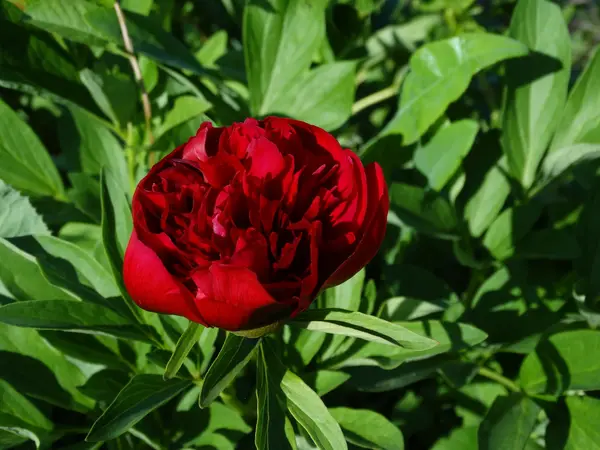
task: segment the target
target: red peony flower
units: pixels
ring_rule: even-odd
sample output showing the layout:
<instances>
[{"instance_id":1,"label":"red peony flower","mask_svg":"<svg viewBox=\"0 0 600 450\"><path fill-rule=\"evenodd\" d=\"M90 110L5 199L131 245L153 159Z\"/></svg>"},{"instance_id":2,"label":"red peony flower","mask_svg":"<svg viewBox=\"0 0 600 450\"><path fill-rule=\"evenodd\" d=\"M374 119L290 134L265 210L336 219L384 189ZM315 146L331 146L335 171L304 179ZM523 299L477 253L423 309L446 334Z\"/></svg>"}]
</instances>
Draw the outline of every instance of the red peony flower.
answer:
<instances>
[{"instance_id":1,"label":"red peony flower","mask_svg":"<svg viewBox=\"0 0 600 450\"><path fill-rule=\"evenodd\" d=\"M128 292L139 306L150 311L184 316L195 322L232 331L255 329L291 317L308 308L319 292L348 279L357 272L376 254L384 236L389 202L385 180L380 166L374 163L364 167L353 151L342 149L335 138L320 128L295 120L269 117L261 121L250 119L221 129L204 122L195 136L155 165L137 187L133 199L134 230L125 254L124 277Z\"/></svg>"}]
</instances>

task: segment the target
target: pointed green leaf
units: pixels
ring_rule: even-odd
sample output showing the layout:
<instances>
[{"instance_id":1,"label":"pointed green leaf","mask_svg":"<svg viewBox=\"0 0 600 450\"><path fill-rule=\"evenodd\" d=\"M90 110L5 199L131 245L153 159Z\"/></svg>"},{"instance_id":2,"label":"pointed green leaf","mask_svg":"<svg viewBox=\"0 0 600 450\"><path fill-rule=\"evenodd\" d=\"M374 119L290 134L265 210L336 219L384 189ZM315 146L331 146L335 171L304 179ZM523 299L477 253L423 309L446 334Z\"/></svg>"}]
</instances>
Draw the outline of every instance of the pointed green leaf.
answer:
<instances>
[{"instance_id":1,"label":"pointed green leaf","mask_svg":"<svg viewBox=\"0 0 600 450\"><path fill-rule=\"evenodd\" d=\"M508 82L506 91L503 123L502 146L507 158L509 170L526 190L533 184L540 163L564 109L569 81L571 58L571 47L568 29L559 6L547 0L520 0L514 10L509 31L510 36L520 41L536 53L522 60L508 62L506 69Z\"/></svg>"},{"instance_id":2,"label":"pointed green leaf","mask_svg":"<svg viewBox=\"0 0 600 450\"><path fill-rule=\"evenodd\" d=\"M191 382L186 380L163 380L160 375L143 374L133 377L129 382L120 392L114 400L93 425L86 439L90 442L104 441L116 438L127 431L148 414L191 386Z\"/></svg>"},{"instance_id":3,"label":"pointed green leaf","mask_svg":"<svg viewBox=\"0 0 600 450\"><path fill-rule=\"evenodd\" d=\"M199 399L199 403L201 407L205 407L218 397L224 388L231 383L251 359L257 350L261 339L254 339L244 338L228 332L228 334L222 348L217 357L209 369L204 379Z\"/></svg>"},{"instance_id":4,"label":"pointed green leaf","mask_svg":"<svg viewBox=\"0 0 600 450\"><path fill-rule=\"evenodd\" d=\"M26 235L39 234L50 234L48 228L41 217L32 206L28 198L21 195L9 185L0 180L0 203L3 207L0 211L0 237L7 238Z\"/></svg>"},{"instance_id":5,"label":"pointed green leaf","mask_svg":"<svg viewBox=\"0 0 600 450\"><path fill-rule=\"evenodd\" d=\"M338 408L333 408L329 410L332 415L340 425L348 442L361 447L371 449L375 448L385 450L404 450L404 439L401 431L387 419L379 413L366 409L355 409L343 407Z\"/></svg>"},{"instance_id":6,"label":"pointed green leaf","mask_svg":"<svg viewBox=\"0 0 600 450\"><path fill-rule=\"evenodd\" d=\"M0 123L0 178L17 189L37 195L45 195L59 198L64 197L63 184L59 174L49 154L34 132L7 104L0 100L0 115L2 119Z\"/></svg>"},{"instance_id":7,"label":"pointed green leaf","mask_svg":"<svg viewBox=\"0 0 600 450\"><path fill-rule=\"evenodd\" d=\"M320 450L347 450L347 444L339 425L332 416L318 395L296 375L284 366L269 342L265 340L264 350L265 362L271 375L280 381L280 386L287 400L287 407L289 411L296 420L307 432Z\"/></svg>"},{"instance_id":8,"label":"pointed green leaf","mask_svg":"<svg viewBox=\"0 0 600 450\"><path fill-rule=\"evenodd\" d=\"M179 370L187 357L187 356L192 349L198 342L201 335L206 328L203 327L199 324L191 321L188 326L181 336L177 343L172 355L167 364L164 374L164 378L167 379L173 378Z\"/></svg>"},{"instance_id":9,"label":"pointed green leaf","mask_svg":"<svg viewBox=\"0 0 600 450\"><path fill-rule=\"evenodd\" d=\"M538 415L541 409L533 400L519 393L514 393L509 396L498 397L494 402L479 427L478 435L479 449L484 450L492 450L503 449L520 450L524 449L536 423Z\"/></svg>"},{"instance_id":10,"label":"pointed green leaf","mask_svg":"<svg viewBox=\"0 0 600 450\"><path fill-rule=\"evenodd\" d=\"M362 313L337 309L311 309L300 314L289 323L313 331L320 331L333 334L340 334L383 344L417 350L425 350L437 346L438 342L419 335L399 325Z\"/></svg>"},{"instance_id":11,"label":"pointed green leaf","mask_svg":"<svg viewBox=\"0 0 600 450\"><path fill-rule=\"evenodd\" d=\"M33 301L24 301L11 303L0 307L0 321L10 325L29 328L103 334L144 341L148 342L148 334L141 331L138 327L132 326L130 320L125 318L111 310L100 305L68 300L35 300Z\"/></svg>"}]
</instances>

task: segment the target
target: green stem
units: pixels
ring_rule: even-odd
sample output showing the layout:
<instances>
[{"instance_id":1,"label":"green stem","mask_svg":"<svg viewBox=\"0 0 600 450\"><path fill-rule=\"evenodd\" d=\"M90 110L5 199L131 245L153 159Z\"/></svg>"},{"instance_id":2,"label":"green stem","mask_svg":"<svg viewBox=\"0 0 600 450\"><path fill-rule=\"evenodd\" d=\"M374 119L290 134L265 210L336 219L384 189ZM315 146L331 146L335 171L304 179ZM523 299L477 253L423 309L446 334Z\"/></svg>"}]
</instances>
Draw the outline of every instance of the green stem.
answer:
<instances>
[{"instance_id":1,"label":"green stem","mask_svg":"<svg viewBox=\"0 0 600 450\"><path fill-rule=\"evenodd\" d=\"M510 391L515 392L522 392L521 388L516 383L500 374L496 372L485 367L480 367L478 370L479 375L489 379L497 382L505 387Z\"/></svg>"},{"instance_id":2,"label":"green stem","mask_svg":"<svg viewBox=\"0 0 600 450\"><path fill-rule=\"evenodd\" d=\"M398 86L390 86L367 96L359 100L353 105L352 110L352 115L356 115L361 111L373 105L388 99L397 95L398 91Z\"/></svg>"}]
</instances>

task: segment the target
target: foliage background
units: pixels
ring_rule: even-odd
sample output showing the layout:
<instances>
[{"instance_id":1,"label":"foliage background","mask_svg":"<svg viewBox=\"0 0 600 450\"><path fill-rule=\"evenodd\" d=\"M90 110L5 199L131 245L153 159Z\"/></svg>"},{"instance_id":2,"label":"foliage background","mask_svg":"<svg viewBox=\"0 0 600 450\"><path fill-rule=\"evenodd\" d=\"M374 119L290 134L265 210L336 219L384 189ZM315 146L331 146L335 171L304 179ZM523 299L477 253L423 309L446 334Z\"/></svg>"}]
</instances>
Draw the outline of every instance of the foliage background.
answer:
<instances>
[{"instance_id":1,"label":"foliage background","mask_svg":"<svg viewBox=\"0 0 600 450\"><path fill-rule=\"evenodd\" d=\"M253 448L339 448L337 421L350 448L588 450L600 448L600 303L600 185L597 158L600 154L600 7L592 0L553 2L545 0L329 0L121 0L143 81L135 81L112 0L1 0L0 5L0 308L0 448L106 449ZM289 115L324 127L366 161L378 161L386 171L392 202L386 240L376 260L350 281L321 295L315 306L349 309L375 315L440 342L434 349L412 351L325 333L287 326L269 342L299 379L285 376L267 346L258 350L248 341L247 359L208 369L226 343L223 331L187 329L186 320L143 313L132 306L122 287L119 264L131 229L129 202L134 185L158 159L192 135L204 119L222 125L265 114ZM179 372L168 363L182 333L195 345ZM200 377L213 380L215 402L199 409ZM143 113L141 90L147 93L152 115ZM238 377L227 387L222 377L234 368ZM179 376L163 381L165 367Z\"/></svg>"}]
</instances>

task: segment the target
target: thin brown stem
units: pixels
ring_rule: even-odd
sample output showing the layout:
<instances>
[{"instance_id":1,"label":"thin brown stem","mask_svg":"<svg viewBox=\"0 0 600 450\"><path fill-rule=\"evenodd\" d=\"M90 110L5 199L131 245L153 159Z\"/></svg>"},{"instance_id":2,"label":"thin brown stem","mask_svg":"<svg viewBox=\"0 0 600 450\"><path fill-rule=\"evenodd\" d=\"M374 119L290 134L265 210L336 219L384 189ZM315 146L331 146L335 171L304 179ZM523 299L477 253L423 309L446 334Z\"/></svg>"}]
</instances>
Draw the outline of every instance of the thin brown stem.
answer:
<instances>
[{"instance_id":1,"label":"thin brown stem","mask_svg":"<svg viewBox=\"0 0 600 450\"><path fill-rule=\"evenodd\" d=\"M138 60L135 55L134 49L128 30L123 12L119 0L115 0L114 7L119 24L125 49L133 71L135 80L140 88L144 115L148 139L151 145L154 143L154 138L151 127L152 110L150 100L144 84L143 78Z\"/></svg>"}]
</instances>

